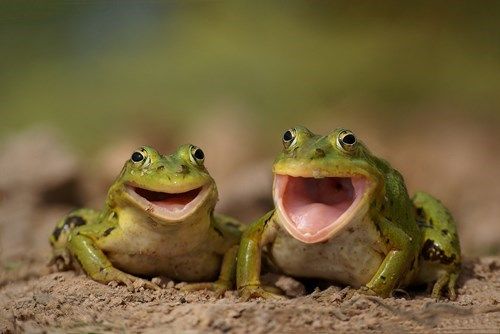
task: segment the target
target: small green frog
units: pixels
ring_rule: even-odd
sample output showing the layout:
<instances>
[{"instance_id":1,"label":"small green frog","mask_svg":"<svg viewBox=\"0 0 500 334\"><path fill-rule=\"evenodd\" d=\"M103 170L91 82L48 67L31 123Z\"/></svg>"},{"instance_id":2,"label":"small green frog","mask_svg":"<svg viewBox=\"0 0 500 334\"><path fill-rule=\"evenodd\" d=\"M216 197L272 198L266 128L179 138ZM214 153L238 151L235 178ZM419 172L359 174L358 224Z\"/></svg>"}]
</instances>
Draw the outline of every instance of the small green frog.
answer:
<instances>
[{"instance_id":1,"label":"small green frog","mask_svg":"<svg viewBox=\"0 0 500 334\"><path fill-rule=\"evenodd\" d=\"M371 154L364 144L349 130L337 129L325 136L316 135L304 127L298 126L285 132L283 136L284 148L275 161L273 168L274 175L273 196L275 208L250 226L243 235L238 255L237 284L240 296L245 299L253 297L271 298L276 296L261 287L260 278L262 248L265 255L264 259L271 269L291 276L326 279L359 288L365 293L386 297L395 289L406 285L435 282L432 292L432 297L439 298L445 290L451 300L456 298L455 286L460 270L461 256L459 242L454 220L449 212L438 200L427 194L419 192L410 200L402 175L385 161Z\"/></svg>"},{"instance_id":2,"label":"small green frog","mask_svg":"<svg viewBox=\"0 0 500 334\"><path fill-rule=\"evenodd\" d=\"M157 285L137 277L165 276L177 280L192 282L212 281L219 277L215 283L199 283L186 286L185 290L210 289L222 293L233 286L236 267L236 256L243 225L231 218L213 213L218 196L216 184L204 166L205 155L201 149L192 145L182 145L173 154L166 156L149 147L142 147L134 152L109 190L103 211L80 209L71 213L58 223L50 238L53 251L53 262L61 269L66 269L78 264L92 279L104 283L115 281L125 284L130 290L134 290L134 283L157 290Z\"/></svg>"}]
</instances>

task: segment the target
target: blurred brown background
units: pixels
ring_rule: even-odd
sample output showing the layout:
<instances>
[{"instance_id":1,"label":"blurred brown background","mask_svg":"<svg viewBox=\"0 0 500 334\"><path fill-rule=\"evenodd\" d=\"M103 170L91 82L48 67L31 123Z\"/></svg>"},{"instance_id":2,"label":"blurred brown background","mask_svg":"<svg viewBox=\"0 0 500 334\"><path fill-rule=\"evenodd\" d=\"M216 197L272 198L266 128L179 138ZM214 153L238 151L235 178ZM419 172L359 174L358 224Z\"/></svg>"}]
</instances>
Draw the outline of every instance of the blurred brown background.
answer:
<instances>
[{"instance_id":1,"label":"blurred brown background","mask_svg":"<svg viewBox=\"0 0 500 334\"><path fill-rule=\"evenodd\" d=\"M500 2L426 1L413 4L394 1L377 2L323 1L251 2L48 2L4 1L0 3L0 252L3 259L19 259L29 251L44 256L48 253L47 238L56 220L72 207L82 205L100 208L107 188L135 147L148 143L166 153L188 141L205 149L208 168L218 183L221 197L218 209L250 222L271 207L271 161L281 148L282 131L299 123L318 133L326 133L339 126L350 128L377 154L388 159L406 177L410 191L425 190L444 200L458 219L463 248L469 256L500 253L500 159L498 155L500 139Z\"/></svg>"}]
</instances>

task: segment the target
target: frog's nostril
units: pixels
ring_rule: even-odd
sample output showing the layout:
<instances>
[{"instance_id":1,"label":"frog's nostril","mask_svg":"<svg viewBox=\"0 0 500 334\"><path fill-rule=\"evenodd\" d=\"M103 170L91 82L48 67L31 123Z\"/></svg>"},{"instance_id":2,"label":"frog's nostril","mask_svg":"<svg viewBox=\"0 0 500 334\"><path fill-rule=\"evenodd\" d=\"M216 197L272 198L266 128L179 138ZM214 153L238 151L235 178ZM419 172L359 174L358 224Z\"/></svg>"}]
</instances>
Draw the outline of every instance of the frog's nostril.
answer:
<instances>
[{"instance_id":1,"label":"frog's nostril","mask_svg":"<svg viewBox=\"0 0 500 334\"><path fill-rule=\"evenodd\" d=\"M161 165L157 167L157 171L161 171L165 169L165 166Z\"/></svg>"},{"instance_id":2,"label":"frog's nostril","mask_svg":"<svg viewBox=\"0 0 500 334\"><path fill-rule=\"evenodd\" d=\"M314 156L318 158L324 157L325 156L325 152L324 150L320 148L316 148L315 153L314 151Z\"/></svg>"}]
</instances>

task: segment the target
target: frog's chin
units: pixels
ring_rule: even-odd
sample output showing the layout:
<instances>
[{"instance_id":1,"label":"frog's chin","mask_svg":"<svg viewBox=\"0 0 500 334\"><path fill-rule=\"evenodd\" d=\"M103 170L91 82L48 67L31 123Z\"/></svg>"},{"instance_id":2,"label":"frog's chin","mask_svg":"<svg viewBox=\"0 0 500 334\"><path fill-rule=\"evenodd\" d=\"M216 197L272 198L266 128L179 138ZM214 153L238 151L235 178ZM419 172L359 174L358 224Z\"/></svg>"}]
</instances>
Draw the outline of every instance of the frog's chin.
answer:
<instances>
[{"instance_id":1,"label":"frog's chin","mask_svg":"<svg viewBox=\"0 0 500 334\"><path fill-rule=\"evenodd\" d=\"M143 210L149 215L156 220L166 224L182 222L198 210L206 201L213 187L212 185L208 184L187 191L179 192L166 192L156 191L129 184L125 185L125 191L134 204Z\"/></svg>"},{"instance_id":2,"label":"frog's chin","mask_svg":"<svg viewBox=\"0 0 500 334\"><path fill-rule=\"evenodd\" d=\"M278 216L284 227L294 238L305 243L318 243L329 239L351 222L366 205L367 192L370 188L370 181L362 175L342 177L324 177L320 178L308 177L298 177L280 174L276 174L274 179L273 196Z\"/></svg>"}]
</instances>

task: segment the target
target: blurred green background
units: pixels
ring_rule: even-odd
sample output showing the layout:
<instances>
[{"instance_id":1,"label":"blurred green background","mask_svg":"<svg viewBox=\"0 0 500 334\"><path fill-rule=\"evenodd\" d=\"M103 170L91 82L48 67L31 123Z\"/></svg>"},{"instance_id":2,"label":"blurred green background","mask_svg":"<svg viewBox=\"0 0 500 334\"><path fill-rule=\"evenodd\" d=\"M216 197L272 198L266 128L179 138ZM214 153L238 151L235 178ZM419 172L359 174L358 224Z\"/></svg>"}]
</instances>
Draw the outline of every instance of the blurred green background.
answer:
<instances>
[{"instance_id":1,"label":"blurred green background","mask_svg":"<svg viewBox=\"0 0 500 334\"><path fill-rule=\"evenodd\" d=\"M55 124L77 146L84 149L93 149L107 139L142 131L180 131L194 122L205 122L223 106L228 110L235 108L255 127L261 129L259 136L265 143L291 124L329 121L329 127L337 125L335 118L350 112L362 118L364 113L375 113L381 121L396 124L410 113L427 111L432 116L437 106L446 105L455 111L498 121L500 70L500 2L449 1L409 3L396 1L390 2L313 1L201 2L161 1L45 2L2 1L0 5L0 133L18 130L32 123L43 122Z\"/></svg>"},{"instance_id":2,"label":"blurred green background","mask_svg":"<svg viewBox=\"0 0 500 334\"><path fill-rule=\"evenodd\" d=\"M261 209L242 213L234 199L255 196L251 187L259 175L265 175L265 192L270 195L270 162L281 147L281 132L297 123L322 134L340 126L351 128L378 154L388 158L407 178L410 191L425 189L442 198L458 217L466 248L479 254L499 252L500 241L491 231L500 213L496 203L500 195L498 144L500 140L500 1L421 1L417 3L397 1L257 1L253 2L179 1L1 1L0 9L0 141L42 123L60 133L63 143L79 154L80 164L89 176L105 174L105 181L97 193L104 195L110 181L135 145L149 144L166 152L187 141L205 148L208 166L220 186L223 209L244 219L253 219L262 214ZM118 156L106 161L106 157L114 153ZM33 165L43 165L43 159Z\"/></svg>"}]
</instances>

